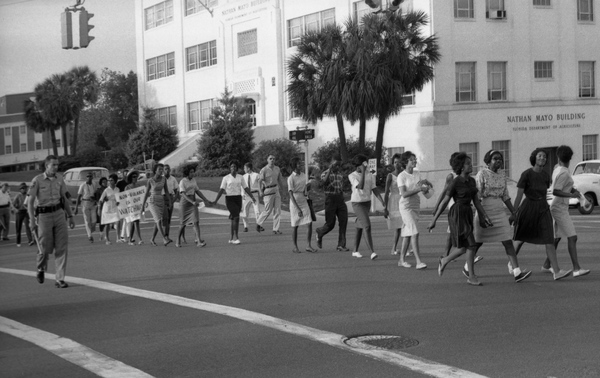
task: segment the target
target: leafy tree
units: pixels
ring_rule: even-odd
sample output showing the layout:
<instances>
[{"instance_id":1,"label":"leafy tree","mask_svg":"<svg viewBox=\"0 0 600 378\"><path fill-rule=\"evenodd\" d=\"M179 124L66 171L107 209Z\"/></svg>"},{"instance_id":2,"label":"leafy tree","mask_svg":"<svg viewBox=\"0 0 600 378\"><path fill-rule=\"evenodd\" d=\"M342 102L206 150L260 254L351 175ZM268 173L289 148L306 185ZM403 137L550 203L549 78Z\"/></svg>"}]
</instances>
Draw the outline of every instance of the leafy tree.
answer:
<instances>
[{"instance_id":1,"label":"leafy tree","mask_svg":"<svg viewBox=\"0 0 600 378\"><path fill-rule=\"evenodd\" d=\"M145 107L143 116L143 120L138 130L131 134L127 143L126 155L131 166L144 162L144 153L147 158L151 157L156 160L162 159L177 148L179 141L176 129L171 127L166 124L161 122L156 119L154 110Z\"/></svg>"},{"instance_id":2,"label":"leafy tree","mask_svg":"<svg viewBox=\"0 0 600 378\"><path fill-rule=\"evenodd\" d=\"M58 125L53 124L48 120L43 117L41 112L38 108L35 101L30 100L26 100L24 104L24 109L26 125L36 133L43 133L47 132L50 136L53 149L53 153L56 157L58 153L55 131Z\"/></svg>"},{"instance_id":3,"label":"leafy tree","mask_svg":"<svg viewBox=\"0 0 600 378\"><path fill-rule=\"evenodd\" d=\"M280 139L270 140L262 140L253 154L253 165L256 171L257 171L266 165L268 156L273 154L276 158L275 164L281 168L282 175L287 176L292 172L289 167L292 158L298 156L305 157L299 145L287 139L281 138Z\"/></svg>"},{"instance_id":4,"label":"leafy tree","mask_svg":"<svg viewBox=\"0 0 600 378\"><path fill-rule=\"evenodd\" d=\"M80 115L85 106L96 102L98 98L98 80L95 73L90 70L88 66L83 66L79 67L75 67L66 73L67 78L70 82L73 93L73 97L71 105L71 109L74 122L73 131L73 137L71 143L71 152L75 157L77 154L78 134L79 130Z\"/></svg>"},{"instance_id":5,"label":"leafy tree","mask_svg":"<svg viewBox=\"0 0 600 378\"><path fill-rule=\"evenodd\" d=\"M327 169L328 168L333 157L339 154L341 144L339 137L318 148L312 155L313 161L318 165L321 170ZM376 156L375 149L376 145L374 141L366 141L363 152L361 152L360 143L355 137L351 136L346 142L346 144L350 158L358 154L362 153L369 158L373 158ZM352 170L355 168L349 164L345 164Z\"/></svg>"},{"instance_id":6,"label":"leafy tree","mask_svg":"<svg viewBox=\"0 0 600 378\"><path fill-rule=\"evenodd\" d=\"M227 167L230 161L235 160L242 164L251 160L251 153L255 146L254 139L254 132L252 128L251 117L245 104L243 98L234 97L226 88L219 101L219 106L214 107L210 118L212 122L204 131L201 138L198 142L198 151L201 157L201 167L208 170Z\"/></svg>"}]
</instances>

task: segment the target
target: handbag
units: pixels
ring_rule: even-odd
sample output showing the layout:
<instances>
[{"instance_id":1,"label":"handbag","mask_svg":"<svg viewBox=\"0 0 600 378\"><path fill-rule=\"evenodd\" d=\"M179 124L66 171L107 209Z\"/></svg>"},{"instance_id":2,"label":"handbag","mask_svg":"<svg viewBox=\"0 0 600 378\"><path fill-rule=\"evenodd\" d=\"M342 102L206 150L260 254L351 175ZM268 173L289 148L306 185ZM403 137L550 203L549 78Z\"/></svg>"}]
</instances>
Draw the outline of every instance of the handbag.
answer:
<instances>
[{"instance_id":1,"label":"handbag","mask_svg":"<svg viewBox=\"0 0 600 378\"><path fill-rule=\"evenodd\" d=\"M317 220L316 217L315 211L314 211L312 199L308 198L307 197L307 202L310 210L311 216L312 221L315 222Z\"/></svg>"}]
</instances>

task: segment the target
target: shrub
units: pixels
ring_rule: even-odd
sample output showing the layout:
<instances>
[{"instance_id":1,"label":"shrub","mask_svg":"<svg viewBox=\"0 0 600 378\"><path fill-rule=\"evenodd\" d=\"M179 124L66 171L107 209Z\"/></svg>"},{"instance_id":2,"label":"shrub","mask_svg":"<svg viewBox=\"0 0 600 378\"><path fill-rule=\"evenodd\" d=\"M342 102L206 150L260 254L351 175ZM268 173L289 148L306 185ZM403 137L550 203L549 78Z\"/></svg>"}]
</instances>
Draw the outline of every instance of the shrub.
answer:
<instances>
[{"instance_id":1,"label":"shrub","mask_svg":"<svg viewBox=\"0 0 600 378\"><path fill-rule=\"evenodd\" d=\"M157 161L165 157L177 148L179 141L176 129L165 124L157 120L153 109L144 109L144 119L138 130L131 134L127 143L127 155L130 165L135 165L143 162L145 152L146 158L151 157Z\"/></svg>"},{"instance_id":2,"label":"shrub","mask_svg":"<svg viewBox=\"0 0 600 378\"><path fill-rule=\"evenodd\" d=\"M281 170L282 176L288 176L291 172L289 166L292 158L298 156L304 159L304 154L299 146L295 143L287 139L281 138L279 139L262 141L252 155L254 170L258 172L263 167L266 165L268 156L273 154L276 158L275 163ZM242 165L245 163L241 162L239 163Z\"/></svg>"}]
</instances>

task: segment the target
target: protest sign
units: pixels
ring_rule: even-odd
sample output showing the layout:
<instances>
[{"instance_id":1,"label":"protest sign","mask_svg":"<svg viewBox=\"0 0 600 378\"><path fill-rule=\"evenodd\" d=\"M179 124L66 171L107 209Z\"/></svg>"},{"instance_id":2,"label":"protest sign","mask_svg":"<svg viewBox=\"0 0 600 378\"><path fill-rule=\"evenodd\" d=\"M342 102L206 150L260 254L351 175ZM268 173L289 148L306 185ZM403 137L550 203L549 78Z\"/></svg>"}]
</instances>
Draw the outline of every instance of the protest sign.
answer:
<instances>
[{"instance_id":1,"label":"protest sign","mask_svg":"<svg viewBox=\"0 0 600 378\"><path fill-rule=\"evenodd\" d=\"M128 222L132 222L141 218L142 208L142 203L144 196L146 192L146 186L141 186L143 187L139 187L121 192L117 194L118 210L118 215L120 219L124 219Z\"/></svg>"}]
</instances>

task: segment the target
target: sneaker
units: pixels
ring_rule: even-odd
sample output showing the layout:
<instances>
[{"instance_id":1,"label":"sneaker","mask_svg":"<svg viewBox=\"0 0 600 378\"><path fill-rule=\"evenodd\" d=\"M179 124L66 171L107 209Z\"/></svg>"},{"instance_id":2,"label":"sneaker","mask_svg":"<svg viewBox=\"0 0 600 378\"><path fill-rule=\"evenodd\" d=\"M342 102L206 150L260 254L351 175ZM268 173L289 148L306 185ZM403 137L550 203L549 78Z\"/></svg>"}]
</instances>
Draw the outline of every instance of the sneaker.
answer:
<instances>
[{"instance_id":1,"label":"sneaker","mask_svg":"<svg viewBox=\"0 0 600 378\"><path fill-rule=\"evenodd\" d=\"M559 280L568 276L571 272L571 270L565 270L561 269L559 272L554 274L554 280Z\"/></svg>"},{"instance_id":2,"label":"sneaker","mask_svg":"<svg viewBox=\"0 0 600 378\"><path fill-rule=\"evenodd\" d=\"M586 275L590 273L590 270L584 269L580 269L578 270L573 272L573 277L580 277Z\"/></svg>"},{"instance_id":3,"label":"sneaker","mask_svg":"<svg viewBox=\"0 0 600 378\"><path fill-rule=\"evenodd\" d=\"M398 255L399 251L398 253L398 250L391 250L391 255Z\"/></svg>"},{"instance_id":4,"label":"sneaker","mask_svg":"<svg viewBox=\"0 0 600 378\"><path fill-rule=\"evenodd\" d=\"M337 249L337 251L341 251L345 252L349 251L349 248L347 248L343 246L338 246Z\"/></svg>"},{"instance_id":5,"label":"sneaker","mask_svg":"<svg viewBox=\"0 0 600 378\"><path fill-rule=\"evenodd\" d=\"M513 275L514 274L513 272L513 268L511 262L509 261L507 265L508 266L508 270L509 274Z\"/></svg>"},{"instance_id":6,"label":"sneaker","mask_svg":"<svg viewBox=\"0 0 600 378\"><path fill-rule=\"evenodd\" d=\"M370 260L375 260L378 256L377 254L373 252L370 257L372 259Z\"/></svg>"},{"instance_id":7,"label":"sneaker","mask_svg":"<svg viewBox=\"0 0 600 378\"><path fill-rule=\"evenodd\" d=\"M474 259L474 263L477 263L483 259L484 258L480 256L476 256Z\"/></svg>"},{"instance_id":8,"label":"sneaker","mask_svg":"<svg viewBox=\"0 0 600 378\"><path fill-rule=\"evenodd\" d=\"M316 236L317 246L320 249L322 249L322 238L319 234L318 231L315 236Z\"/></svg>"},{"instance_id":9,"label":"sneaker","mask_svg":"<svg viewBox=\"0 0 600 378\"><path fill-rule=\"evenodd\" d=\"M234 240L231 240L230 243L236 245L242 244L241 243L239 239L238 239Z\"/></svg>"},{"instance_id":10,"label":"sneaker","mask_svg":"<svg viewBox=\"0 0 600 378\"><path fill-rule=\"evenodd\" d=\"M426 269L427 267L428 266L424 263L420 263L416 265L416 269L419 270Z\"/></svg>"},{"instance_id":11,"label":"sneaker","mask_svg":"<svg viewBox=\"0 0 600 378\"><path fill-rule=\"evenodd\" d=\"M526 279L530 276L532 272L527 270L525 271L523 271L518 275L514 277L516 283L520 282Z\"/></svg>"},{"instance_id":12,"label":"sneaker","mask_svg":"<svg viewBox=\"0 0 600 378\"><path fill-rule=\"evenodd\" d=\"M352 257L358 258L362 258L363 257L361 253L359 252L353 252L352 255Z\"/></svg>"},{"instance_id":13,"label":"sneaker","mask_svg":"<svg viewBox=\"0 0 600 378\"><path fill-rule=\"evenodd\" d=\"M16 244L17 247L21 247L21 244Z\"/></svg>"},{"instance_id":14,"label":"sneaker","mask_svg":"<svg viewBox=\"0 0 600 378\"><path fill-rule=\"evenodd\" d=\"M406 256L412 256L414 254L412 250L408 250L410 251L407 251Z\"/></svg>"},{"instance_id":15,"label":"sneaker","mask_svg":"<svg viewBox=\"0 0 600 378\"><path fill-rule=\"evenodd\" d=\"M469 271L463 267L462 272L464 276L468 278L470 277L469 275Z\"/></svg>"},{"instance_id":16,"label":"sneaker","mask_svg":"<svg viewBox=\"0 0 600 378\"><path fill-rule=\"evenodd\" d=\"M410 268L413 266L407 262L405 262L399 261L398 264L399 267Z\"/></svg>"},{"instance_id":17,"label":"sneaker","mask_svg":"<svg viewBox=\"0 0 600 378\"><path fill-rule=\"evenodd\" d=\"M546 268L542 266L541 268L541 272L547 273L551 273L554 274L554 271L552 267L548 268Z\"/></svg>"}]
</instances>

